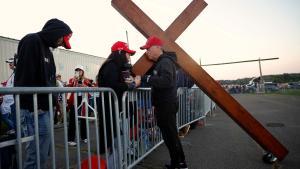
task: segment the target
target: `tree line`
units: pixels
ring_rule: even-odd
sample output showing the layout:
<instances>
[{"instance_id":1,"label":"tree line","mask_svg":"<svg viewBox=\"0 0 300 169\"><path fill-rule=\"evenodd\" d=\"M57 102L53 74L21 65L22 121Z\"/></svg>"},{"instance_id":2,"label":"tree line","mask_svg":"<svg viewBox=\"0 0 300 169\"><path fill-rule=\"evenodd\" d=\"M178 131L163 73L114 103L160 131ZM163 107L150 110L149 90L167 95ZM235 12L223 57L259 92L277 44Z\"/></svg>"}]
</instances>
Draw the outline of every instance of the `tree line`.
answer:
<instances>
[{"instance_id":1,"label":"tree line","mask_svg":"<svg viewBox=\"0 0 300 169\"><path fill-rule=\"evenodd\" d=\"M296 82L300 82L300 73L282 73L284 74L272 75L266 75L262 76L265 82L283 83ZM226 85L227 84L236 84L243 85L248 84L251 79L253 79L253 77L246 77L248 78L244 78L233 80L219 80L220 84Z\"/></svg>"}]
</instances>

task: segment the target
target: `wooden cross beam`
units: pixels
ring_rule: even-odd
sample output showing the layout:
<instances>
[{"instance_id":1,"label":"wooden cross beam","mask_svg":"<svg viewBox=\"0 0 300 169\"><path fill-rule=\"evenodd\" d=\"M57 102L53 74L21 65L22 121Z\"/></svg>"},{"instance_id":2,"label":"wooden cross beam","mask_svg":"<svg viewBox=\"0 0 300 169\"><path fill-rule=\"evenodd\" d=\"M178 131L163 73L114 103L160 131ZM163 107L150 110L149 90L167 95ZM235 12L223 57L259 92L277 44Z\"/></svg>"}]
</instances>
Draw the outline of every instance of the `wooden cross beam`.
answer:
<instances>
[{"instance_id":1,"label":"wooden cross beam","mask_svg":"<svg viewBox=\"0 0 300 169\"><path fill-rule=\"evenodd\" d=\"M153 21L135 4L130 0L112 0L112 6L118 10L127 20L147 38L150 36L154 35L160 38L164 41L164 49L176 52L177 56L177 64L187 73L191 76L199 88L200 88L221 108L242 128L259 144L266 150L274 154L279 160L283 160L289 151L270 133L244 108L229 94L202 68L178 45L174 42L178 37L199 14L204 9L207 4L202 0L193 0L189 6L182 12L166 31L164 31ZM136 63L133 70L136 75L143 75L151 67L153 63L146 59L145 54Z\"/></svg>"}]
</instances>

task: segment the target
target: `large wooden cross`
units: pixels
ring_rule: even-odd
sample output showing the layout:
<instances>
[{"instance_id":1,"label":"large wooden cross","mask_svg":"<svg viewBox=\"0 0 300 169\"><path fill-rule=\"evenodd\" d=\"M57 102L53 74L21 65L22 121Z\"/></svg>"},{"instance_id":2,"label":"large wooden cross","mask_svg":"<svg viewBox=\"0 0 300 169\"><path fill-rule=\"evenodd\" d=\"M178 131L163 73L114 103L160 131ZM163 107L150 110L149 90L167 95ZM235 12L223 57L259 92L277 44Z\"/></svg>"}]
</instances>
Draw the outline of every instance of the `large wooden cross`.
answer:
<instances>
[{"instance_id":1,"label":"large wooden cross","mask_svg":"<svg viewBox=\"0 0 300 169\"><path fill-rule=\"evenodd\" d=\"M193 21L208 4L202 0L193 0L188 6L175 20L168 28L165 32L135 4L130 0L112 0L112 6L117 9L119 13L123 15L129 22L147 38L150 36L154 35L160 38L164 41L164 49L176 52L177 56L177 64L187 73L191 76L199 88L200 88L221 108L264 149L273 153L279 160L283 160L289 151L270 133L244 108L214 80L214 79L191 58L175 41L182 33ZM134 64L133 69L134 73L138 75L142 75L154 64L146 58L145 54Z\"/></svg>"}]
</instances>

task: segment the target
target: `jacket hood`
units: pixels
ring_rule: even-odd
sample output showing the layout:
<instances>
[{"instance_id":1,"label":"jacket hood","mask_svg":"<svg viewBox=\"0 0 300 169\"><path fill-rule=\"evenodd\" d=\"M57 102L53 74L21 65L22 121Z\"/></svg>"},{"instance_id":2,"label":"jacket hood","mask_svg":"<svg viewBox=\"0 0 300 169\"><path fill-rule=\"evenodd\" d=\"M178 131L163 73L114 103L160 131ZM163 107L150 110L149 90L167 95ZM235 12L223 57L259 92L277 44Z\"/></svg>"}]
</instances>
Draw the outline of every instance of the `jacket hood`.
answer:
<instances>
[{"instance_id":1,"label":"jacket hood","mask_svg":"<svg viewBox=\"0 0 300 169\"><path fill-rule=\"evenodd\" d=\"M73 32L72 31L68 25L62 21L58 19L50 19L50 20L46 22L46 23L40 32L38 32L38 33L46 44L48 44L46 45L53 48L57 48L58 47L57 43L58 39L66 35L68 35Z\"/></svg>"},{"instance_id":2,"label":"jacket hood","mask_svg":"<svg viewBox=\"0 0 300 169\"><path fill-rule=\"evenodd\" d=\"M169 52L163 51L163 55L159 58L159 60L165 58L169 58L170 59L177 65L176 61L177 63L177 56L175 52Z\"/></svg>"}]
</instances>

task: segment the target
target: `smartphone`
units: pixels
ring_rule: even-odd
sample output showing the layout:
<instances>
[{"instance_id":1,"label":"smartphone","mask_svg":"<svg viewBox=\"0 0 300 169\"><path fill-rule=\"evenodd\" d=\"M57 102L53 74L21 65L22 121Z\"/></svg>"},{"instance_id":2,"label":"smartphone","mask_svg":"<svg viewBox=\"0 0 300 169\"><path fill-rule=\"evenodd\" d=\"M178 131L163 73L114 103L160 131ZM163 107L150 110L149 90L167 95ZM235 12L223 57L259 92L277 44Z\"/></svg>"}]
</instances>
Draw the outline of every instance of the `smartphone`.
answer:
<instances>
[{"instance_id":1,"label":"smartphone","mask_svg":"<svg viewBox=\"0 0 300 169\"><path fill-rule=\"evenodd\" d=\"M122 76L125 81L127 79L130 78L130 71L128 70L124 71L122 71Z\"/></svg>"}]
</instances>

